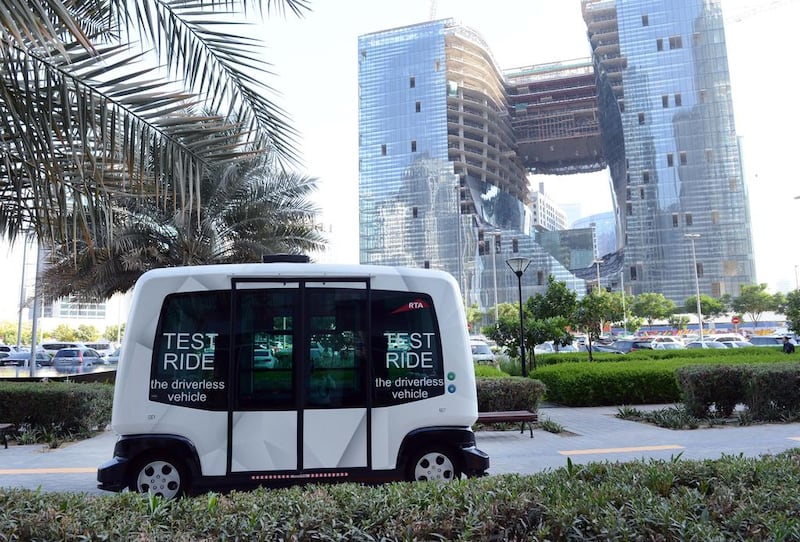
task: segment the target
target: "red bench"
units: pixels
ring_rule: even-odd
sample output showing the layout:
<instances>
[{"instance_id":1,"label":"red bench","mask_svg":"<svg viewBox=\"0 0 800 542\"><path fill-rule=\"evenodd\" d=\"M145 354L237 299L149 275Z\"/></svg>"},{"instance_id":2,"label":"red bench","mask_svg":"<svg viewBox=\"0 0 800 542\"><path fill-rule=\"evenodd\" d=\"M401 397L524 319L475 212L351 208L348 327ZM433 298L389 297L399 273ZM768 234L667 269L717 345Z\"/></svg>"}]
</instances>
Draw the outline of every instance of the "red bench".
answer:
<instances>
[{"instance_id":1,"label":"red bench","mask_svg":"<svg viewBox=\"0 0 800 542\"><path fill-rule=\"evenodd\" d=\"M479 412L478 415L477 423L485 425L499 423L520 423L520 432L523 433L526 425L529 427L531 439L533 436L533 423L538 422L538 413L527 410L518 410L516 411L506 411L484 412Z\"/></svg>"}]
</instances>

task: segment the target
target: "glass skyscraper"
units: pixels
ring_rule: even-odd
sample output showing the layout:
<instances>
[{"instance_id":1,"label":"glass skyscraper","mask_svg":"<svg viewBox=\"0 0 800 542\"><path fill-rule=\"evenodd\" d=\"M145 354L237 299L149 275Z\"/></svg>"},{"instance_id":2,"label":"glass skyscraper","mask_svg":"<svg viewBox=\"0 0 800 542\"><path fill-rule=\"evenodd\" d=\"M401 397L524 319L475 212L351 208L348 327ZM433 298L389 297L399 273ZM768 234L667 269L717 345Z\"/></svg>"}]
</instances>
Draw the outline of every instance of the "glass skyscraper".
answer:
<instances>
[{"instance_id":1,"label":"glass skyscraper","mask_svg":"<svg viewBox=\"0 0 800 542\"><path fill-rule=\"evenodd\" d=\"M608 168L613 179L619 246L602 267L603 285L616 284L621 272L628 292L660 292L680 303L694 293L694 272L687 234L701 234L696 240L697 266L702 293L738 295L738 286L755 281L746 193L734 127L721 12L716 0L583 0L583 8L593 52L593 61L560 63L502 72L479 34L448 19L363 35L358 40L360 262L444 269L457 277L467 303L487 307L517 300L516 277L504 266L507 257L521 255L533 260L523 279L524 297L545 289L550 274L582 294L586 288L582 278L596 274L567 269L534 241L527 174L545 172L572 173Z\"/></svg>"}]
</instances>

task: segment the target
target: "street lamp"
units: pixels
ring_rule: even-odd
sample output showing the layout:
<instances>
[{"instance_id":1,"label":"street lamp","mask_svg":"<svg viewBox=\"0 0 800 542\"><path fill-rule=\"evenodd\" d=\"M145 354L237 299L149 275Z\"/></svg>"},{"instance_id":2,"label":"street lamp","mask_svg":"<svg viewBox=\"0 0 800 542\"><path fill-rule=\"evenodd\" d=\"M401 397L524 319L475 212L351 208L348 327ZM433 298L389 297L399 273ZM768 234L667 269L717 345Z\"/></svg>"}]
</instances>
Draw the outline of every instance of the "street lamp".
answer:
<instances>
[{"instance_id":1,"label":"street lamp","mask_svg":"<svg viewBox=\"0 0 800 542\"><path fill-rule=\"evenodd\" d=\"M522 377L527 377L527 372L525 360L524 333L524 327L522 297L521 278L530 263L530 259L522 257L513 257L506 260L507 264L517 277L518 281L519 299L519 322L520 326L519 333Z\"/></svg>"},{"instance_id":2,"label":"street lamp","mask_svg":"<svg viewBox=\"0 0 800 542\"><path fill-rule=\"evenodd\" d=\"M700 234L685 234L684 236L691 241L692 251L692 258L693 262L696 296L696 306L699 328L699 340L703 342L703 325L701 309L700 296L699 282L696 257L695 244L696 239L700 238Z\"/></svg>"}]
</instances>

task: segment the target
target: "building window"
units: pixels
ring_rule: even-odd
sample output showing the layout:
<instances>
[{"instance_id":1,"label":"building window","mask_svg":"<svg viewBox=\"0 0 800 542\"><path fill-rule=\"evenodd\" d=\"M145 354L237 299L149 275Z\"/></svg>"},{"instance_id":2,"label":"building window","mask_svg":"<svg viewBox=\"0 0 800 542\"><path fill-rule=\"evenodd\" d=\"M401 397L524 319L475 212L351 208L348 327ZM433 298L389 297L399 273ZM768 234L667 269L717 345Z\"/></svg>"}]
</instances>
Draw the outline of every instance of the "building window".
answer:
<instances>
[{"instance_id":1,"label":"building window","mask_svg":"<svg viewBox=\"0 0 800 542\"><path fill-rule=\"evenodd\" d=\"M703 271L703 266L702 262L697 262L696 268L697 270L697 274L698 278L702 277L704 276Z\"/></svg>"},{"instance_id":2,"label":"building window","mask_svg":"<svg viewBox=\"0 0 800 542\"><path fill-rule=\"evenodd\" d=\"M709 162L713 162L713 150L711 149L705 149L705 152L706 162L711 163Z\"/></svg>"},{"instance_id":3,"label":"building window","mask_svg":"<svg viewBox=\"0 0 800 542\"><path fill-rule=\"evenodd\" d=\"M418 218L418 206L417 208L416 206L412 208L412 217L414 218Z\"/></svg>"},{"instance_id":4,"label":"building window","mask_svg":"<svg viewBox=\"0 0 800 542\"><path fill-rule=\"evenodd\" d=\"M649 26L649 18L647 14L643 14L641 19L642 21L642 26Z\"/></svg>"},{"instance_id":5,"label":"building window","mask_svg":"<svg viewBox=\"0 0 800 542\"><path fill-rule=\"evenodd\" d=\"M540 270L538 271L537 272L537 285L543 285L544 283L544 272Z\"/></svg>"},{"instance_id":6,"label":"building window","mask_svg":"<svg viewBox=\"0 0 800 542\"><path fill-rule=\"evenodd\" d=\"M417 150L417 145L416 140L412 140L411 143L411 152L416 152Z\"/></svg>"},{"instance_id":7,"label":"building window","mask_svg":"<svg viewBox=\"0 0 800 542\"><path fill-rule=\"evenodd\" d=\"M680 164L683 165L687 165L687 155L686 151L681 151L679 154Z\"/></svg>"},{"instance_id":8,"label":"building window","mask_svg":"<svg viewBox=\"0 0 800 542\"><path fill-rule=\"evenodd\" d=\"M662 95L662 107L664 108L668 108L669 106L669 99L668 95Z\"/></svg>"},{"instance_id":9,"label":"building window","mask_svg":"<svg viewBox=\"0 0 800 542\"><path fill-rule=\"evenodd\" d=\"M663 51L663 40L660 38L656 40L657 47L657 51Z\"/></svg>"},{"instance_id":10,"label":"building window","mask_svg":"<svg viewBox=\"0 0 800 542\"><path fill-rule=\"evenodd\" d=\"M637 267L635 266L630 266L630 280L633 281L637 280Z\"/></svg>"},{"instance_id":11,"label":"building window","mask_svg":"<svg viewBox=\"0 0 800 542\"><path fill-rule=\"evenodd\" d=\"M435 71L438 72L440 71L440 60L436 59L438 60L435 60Z\"/></svg>"},{"instance_id":12,"label":"building window","mask_svg":"<svg viewBox=\"0 0 800 542\"><path fill-rule=\"evenodd\" d=\"M387 146L386 144L382 144L381 147L381 154L382 156L386 156L387 154Z\"/></svg>"},{"instance_id":13,"label":"building window","mask_svg":"<svg viewBox=\"0 0 800 542\"><path fill-rule=\"evenodd\" d=\"M425 260L424 263L424 267L425 269L429 269L430 267L430 262L429 260Z\"/></svg>"},{"instance_id":14,"label":"building window","mask_svg":"<svg viewBox=\"0 0 800 542\"><path fill-rule=\"evenodd\" d=\"M719 224L720 218L720 212L717 210L712 210L711 213L711 220L712 224Z\"/></svg>"},{"instance_id":15,"label":"building window","mask_svg":"<svg viewBox=\"0 0 800 542\"><path fill-rule=\"evenodd\" d=\"M496 255L501 253L501 239L500 235L495 235L494 237L495 251Z\"/></svg>"},{"instance_id":16,"label":"building window","mask_svg":"<svg viewBox=\"0 0 800 542\"><path fill-rule=\"evenodd\" d=\"M638 113L638 122L641 126L642 125L645 123L645 117L644 113L640 113L642 112Z\"/></svg>"},{"instance_id":17,"label":"building window","mask_svg":"<svg viewBox=\"0 0 800 542\"><path fill-rule=\"evenodd\" d=\"M642 181L645 183L649 183L650 179L650 176L649 171L645 170L642 174Z\"/></svg>"},{"instance_id":18,"label":"building window","mask_svg":"<svg viewBox=\"0 0 800 542\"><path fill-rule=\"evenodd\" d=\"M416 101L415 104L415 110L417 113L421 112L421 103L420 101Z\"/></svg>"},{"instance_id":19,"label":"building window","mask_svg":"<svg viewBox=\"0 0 800 542\"><path fill-rule=\"evenodd\" d=\"M711 295L716 298L722 297L722 288L721 283L717 282L712 282L711 287Z\"/></svg>"},{"instance_id":20,"label":"building window","mask_svg":"<svg viewBox=\"0 0 800 542\"><path fill-rule=\"evenodd\" d=\"M643 200L644 199L645 199L645 189L640 187L639 192L639 198Z\"/></svg>"},{"instance_id":21,"label":"building window","mask_svg":"<svg viewBox=\"0 0 800 542\"><path fill-rule=\"evenodd\" d=\"M631 202L627 202L626 207L626 212L628 216L632 216L633 214L633 207Z\"/></svg>"},{"instance_id":22,"label":"building window","mask_svg":"<svg viewBox=\"0 0 800 542\"><path fill-rule=\"evenodd\" d=\"M674 105L678 107L682 105L682 97L680 93L676 93L675 95L674 93Z\"/></svg>"},{"instance_id":23,"label":"building window","mask_svg":"<svg viewBox=\"0 0 800 542\"><path fill-rule=\"evenodd\" d=\"M514 253L518 253L518 240L519 239L515 238L513 239L512 240L512 252Z\"/></svg>"},{"instance_id":24,"label":"building window","mask_svg":"<svg viewBox=\"0 0 800 542\"><path fill-rule=\"evenodd\" d=\"M618 105L620 112L625 112L625 103L623 100L619 100L621 101L618 101Z\"/></svg>"},{"instance_id":25,"label":"building window","mask_svg":"<svg viewBox=\"0 0 800 542\"><path fill-rule=\"evenodd\" d=\"M631 188L627 188L626 191L626 201L629 200L631 200Z\"/></svg>"},{"instance_id":26,"label":"building window","mask_svg":"<svg viewBox=\"0 0 800 542\"><path fill-rule=\"evenodd\" d=\"M736 177L731 177L730 180L730 191L734 192L738 191L739 185L738 181Z\"/></svg>"},{"instance_id":27,"label":"building window","mask_svg":"<svg viewBox=\"0 0 800 542\"><path fill-rule=\"evenodd\" d=\"M410 76L409 80L409 84L410 88L415 88L415 78L414 76Z\"/></svg>"},{"instance_id":28,"label":"building window","mask_svg":"<svg viewBox=\"0 0 800 542\"><path fill-rule=\"evenodd\" d=\"M672 213L672 223L673 227L678 227L679 225L679 219L678 214L674 213L673 215Z\"/></svg>"},{"instance_id":29,"label":"building window","mask_svg":"<svg viewBox=\"0 0 800 542\"><path fill-rule=\"evenodd\" d=\"M700 90L699 95L699 99L700 103L706 103L707 99L707 91L705 90Z\"/></svg>"},{"instance_id":30,"label":"building window","mask_svg":"<svg viewBox=\"0 0 800 542\"><path fill-rule=\"evenodd\" d=\"M674 49L681 49L682 47L682 37L680 36L674 36L669 38L669 46L671 50Z\"/></svg>"},{"instance_id":31,"label":"building window","mask_svg":"<svg viewBox=\"0 0 800 542\"><path fill-rule=\"evenodd\" d=\"M690 226L693 225L693 218L691 213L685 213L685 222L686 226Z\"/></svg>"},{"instance_id":32,"label":"building window","mask_svg":"<svg viewBox=\"0 0 800 542\"><path fill-rule=\"evenodd\" d=\"M669 167L673 167L674 165L674 160L673 155L672 153L668 153L667 156L667 166Z\"/></svg>"}]
</instances>

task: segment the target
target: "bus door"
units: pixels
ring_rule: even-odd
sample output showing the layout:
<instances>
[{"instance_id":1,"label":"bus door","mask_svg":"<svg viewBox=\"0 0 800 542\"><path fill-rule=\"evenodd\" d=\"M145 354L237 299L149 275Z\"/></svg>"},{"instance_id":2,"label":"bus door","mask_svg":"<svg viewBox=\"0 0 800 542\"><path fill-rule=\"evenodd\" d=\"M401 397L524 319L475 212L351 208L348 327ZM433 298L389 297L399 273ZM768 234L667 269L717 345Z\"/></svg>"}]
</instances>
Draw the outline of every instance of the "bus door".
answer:
<instances>
[{"instance_id":1,"label":"bus door","mask_svg":"<svg viewBox=\"0 0 800 542\"><path fill-rule=\"evenodd\" d=\"M367 405L367 363L362 354L367 336L368 282L364 280L309 282L303 280L249 281L239 279L233 285L232 318L236 381L231 390L229 422L228 472L263 472L261 479L267 481L273 477L268 472L296 472L367 467L369 419Z\"/></svg>"},{"instance_id":2,"label":"bus door","mask_svg":"<svg viewBox=\"0 0 800 542\"><path fill-rule=\"evenodd\" d=\"M303 362L302 387L302 469L345 469L369 467L370 431L370 413L367 402L369 397L367 353L369 338L368 330L369 290L367 281L350 281L305 282L304 299L307 318L304 323L306 337L301 358Z\"/></svg>"}]
</instances>

